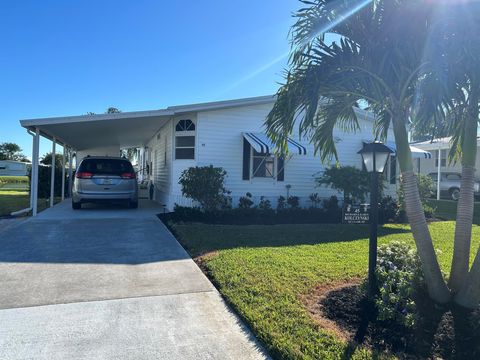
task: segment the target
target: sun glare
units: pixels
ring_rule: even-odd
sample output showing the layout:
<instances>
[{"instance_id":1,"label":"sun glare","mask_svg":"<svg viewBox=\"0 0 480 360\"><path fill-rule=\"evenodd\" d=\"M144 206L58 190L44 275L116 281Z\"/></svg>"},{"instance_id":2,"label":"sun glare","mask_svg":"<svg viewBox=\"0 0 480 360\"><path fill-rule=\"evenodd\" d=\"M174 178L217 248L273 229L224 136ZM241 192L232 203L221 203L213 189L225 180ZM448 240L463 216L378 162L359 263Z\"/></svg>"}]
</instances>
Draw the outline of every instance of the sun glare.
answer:
<instances>
[{"instance_id":1,"label":"sun glare","mask_svg":"<svg viewBox=\"0 0 480 360\"><path fill-rule=\"evenodd\" d=\"M321 35L327 33L336 26L354 14L359 11L372 2L372 0L362 0L360 1L356 1L352 7L352 8L342 12L338 12L338 17L333 21L323 24L317 29L313 32L312 36L306 41L308 42ZM288 51L284 53L279 55L273 59L259 67L230 85L224 92L227 92L250 80L254 78L265 71L269 69L273 66L284 60L288 57L290 52ZM332 6L332 11L336 11L334 3Z\"/></svg>"}]
</instances>

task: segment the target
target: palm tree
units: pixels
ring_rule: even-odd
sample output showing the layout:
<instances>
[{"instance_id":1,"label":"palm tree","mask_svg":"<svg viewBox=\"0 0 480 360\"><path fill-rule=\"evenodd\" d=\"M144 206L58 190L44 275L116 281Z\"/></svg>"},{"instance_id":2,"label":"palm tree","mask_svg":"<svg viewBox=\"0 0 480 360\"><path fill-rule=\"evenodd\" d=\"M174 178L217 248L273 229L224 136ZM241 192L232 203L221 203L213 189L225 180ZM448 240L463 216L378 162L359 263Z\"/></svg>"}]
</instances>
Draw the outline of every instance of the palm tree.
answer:
<instances>
[{"instance_id":1,"label":"palm tree","mask_svg":"<svg viewBox=\"0 0 480 360\"><path fill-rule=\"evenodd\" d=\"M450 72L455 74L457 89L454 101L458 105L453 112L459 120L453 122L453 143L451 155L461 154L462 170L462 177L460 191L460 197L457 208L457 216L452 264L449 286L456 295L454 300L463 307L473 308L477 307L480 301L480 251L477 251L476 258L472 267L469 272L469 265L474 205L474 188L479 114L480 90L480 77L478 70L480 63L480 41L476 35L480 29L477 19L471 15L480 13L480 6L477 2L473 2L466 7L459 5L448 12L449 17L443 16L443 28L453 28L448 32L455 35L448 37L447 45L449 49L447 60L452 68Z\"/></svg>"},{"instance_id":2,"label":"palm tree","mask_svg":"<svg viewBox=\"0 0 480 360\"><path fill-rule=\"evenodd\" d=\"M413 235L422 264L430 297L436 302L445 303L450 300L450 293L441 273L421 203L407 135L407 128L416 104L418 86L428 68L423 60L425 47L428 42L434 15L433 9L420 0L363 1L352 11L352 1L317 0L297 13L297 21L292 30L292 54L285 84L278 90L276 102L266 121L268 133L281 149L287 150L286 140L298 120L300 136L308 136L324 161L332 156L337 158L333 132L335 126L347 131L357 130L359 126L353 108L362 104L375 114L375 137L385 141L389 127L393 128L397 151L397 156L404 184L406 209ZM336 36L336 42L327 43L324 35L327 30Z\"/></svg>"},{"instance_id":3,"label":"palm tree","mask_svg":"<svg viewBox=\"0 0 480 360\"><path fill-rule=\"evenodd\" d=\"M480 41L476 35L480 29L478 22L471 14L479 14L480 4L474 2L467 4L454 4L448 7L448 11L438 9L436 30L431 33L431 42L426 55L435 70L422 85L428 87L428 91L419 92L429 94L419 98L420 105L416 120L417 132L427 129L445 129L452 137L450 160L460 160L462 165L462 177L460 189L460 198L458 202L452 264L449 282L449 287L456 296L455 301L464 307L475 308L480 301L480 272L477 268L480 258L469 273L469 265L474 204L475 165L476 163L480 92L480 77L478 73L480 62Z\"/></svg>"}]
</instances>

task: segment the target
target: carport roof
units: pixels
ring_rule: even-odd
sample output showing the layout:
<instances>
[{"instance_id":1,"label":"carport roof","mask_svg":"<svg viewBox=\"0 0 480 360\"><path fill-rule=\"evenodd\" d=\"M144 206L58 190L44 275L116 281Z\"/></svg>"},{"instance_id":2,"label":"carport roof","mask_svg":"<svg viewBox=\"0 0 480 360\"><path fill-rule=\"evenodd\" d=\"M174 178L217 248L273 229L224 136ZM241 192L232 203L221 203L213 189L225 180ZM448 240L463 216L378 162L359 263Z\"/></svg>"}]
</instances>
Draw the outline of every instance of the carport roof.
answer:
<instances>
[{"instance_id":1,"label":"carport roof","mask_svg":"<svg viewBox=\"0 0 480 360\"><path fill-rule=\"evenodd\" d=\"M19 122L25 128L34 132L37 127L42 135L50 139L55 138L57 142L70 147L78 151L98 147L117 146L121 148L138 147L147 143L158 130L173 116L202 111L215 110L247 105L256 105L269 103L275 100L275 96L264 96L258 97L241 99L170 107L158 110L92 115L73 116L49 118L26 119Z\"/></svg>"}]
</instances>

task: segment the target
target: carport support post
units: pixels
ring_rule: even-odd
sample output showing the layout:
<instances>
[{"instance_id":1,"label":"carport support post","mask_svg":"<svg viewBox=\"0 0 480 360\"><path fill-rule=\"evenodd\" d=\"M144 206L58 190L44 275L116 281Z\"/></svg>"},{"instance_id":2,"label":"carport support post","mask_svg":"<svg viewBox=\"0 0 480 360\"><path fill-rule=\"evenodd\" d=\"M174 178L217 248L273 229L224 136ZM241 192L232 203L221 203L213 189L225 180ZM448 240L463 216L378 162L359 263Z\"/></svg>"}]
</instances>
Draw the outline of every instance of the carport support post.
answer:
<instances>
[{"instance_id":1,"label":"carport support post","mask_svg":"<svg viewBox=\"0 0 480 360\"><path fill-rule=\"evenodd\" d=\"M62 164L62 173L61 192L61 200L63 201L65 198L65 159L66 153L65 144L63 144Z\"/></svg>"},{"instance_id":2,"label":"carport support post","mask_svg":"<svg viewBox=\"0 0 480 360\"><path fill-rule=\"evenodd\" d=\"M71 197L72 188L73 182L72 183L73 168L72 170L73 162L73 151L70 147L68 150L69 162L69 166L68 185L68 196Z\"/></svg>"},{"instance_id":3,"label":"carport support post","mask_svg":"<svg viewBox=\"0 0 480 360\"><path fill-rule=\"evenodd\" d=\"M54 203L54 195L55 171L55 167L56 153L55 155L56 147L56 140L54 137L52 140L52 151L51 170L51 179L50 198L50 207L53 207Z\"/></svg>"},{"instance_id":4,"label":"carport support post","mask_svg":"<svg viewBox=\"0 0 480 360\"><path fill-rule=\"evenodd\" d=\"M37 216L38 192L38 177L39 155L39 139L40 135L38 127L35 130L35 135L33 136L32 157L31 181L31 198L32 216Z\"/></svg>"}]
</instances>

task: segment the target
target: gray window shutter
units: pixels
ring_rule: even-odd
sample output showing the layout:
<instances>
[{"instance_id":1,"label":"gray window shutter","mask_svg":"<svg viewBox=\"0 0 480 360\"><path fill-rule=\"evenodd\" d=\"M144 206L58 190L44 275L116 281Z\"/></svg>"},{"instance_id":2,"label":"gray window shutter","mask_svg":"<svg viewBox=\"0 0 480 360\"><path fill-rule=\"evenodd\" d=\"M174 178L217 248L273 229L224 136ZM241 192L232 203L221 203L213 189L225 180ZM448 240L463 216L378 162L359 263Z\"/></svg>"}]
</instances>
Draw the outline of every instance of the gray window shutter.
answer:
<instances>
[{"instance_id":1,"label":"gray window shutter","mask_svg":"<svg viewBox=\"0 0 480 360\"><path fill-rule=\"evenodd\" d=\"M250 180L250 161L251 155L250 157L251 151L251 147L247 140L243 139L243 173L242 171L243 177L242 175L243 180Z\"/></svg>"},{"instance_id":2,"label":"gray window shutter","mask_svg":"<svg viewBox=\"0 0 480 360\"><path fill-rule=\"evenodd\" d=\"M284 181L284 170L285 162L283 157L278 157L277 162L277 181Z\"/></svg>"}]
</instances>

